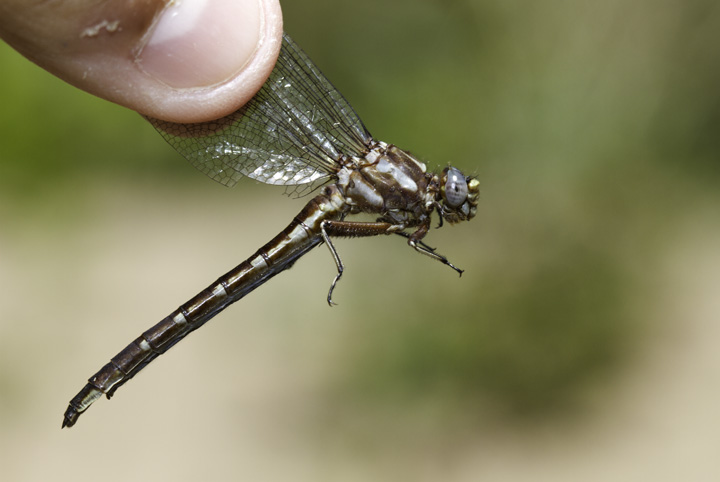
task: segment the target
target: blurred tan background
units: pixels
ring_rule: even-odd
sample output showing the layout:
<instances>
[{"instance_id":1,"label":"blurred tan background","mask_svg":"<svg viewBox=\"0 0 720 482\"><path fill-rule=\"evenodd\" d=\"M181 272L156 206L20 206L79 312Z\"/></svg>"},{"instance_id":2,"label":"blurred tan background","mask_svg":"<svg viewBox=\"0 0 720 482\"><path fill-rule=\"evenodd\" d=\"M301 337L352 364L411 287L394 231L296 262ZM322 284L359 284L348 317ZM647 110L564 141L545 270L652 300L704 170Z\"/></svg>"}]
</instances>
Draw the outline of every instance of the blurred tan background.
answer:
<instances>
[{"instance_id":1,"label":"blurred tan background","mask_svg":"<svg viewBox=\"0 0 720 482\"><path fill-rule=\"evenodd\" d=\"M331 310L324 301L335 267L322 247L209 323L120 389L112 401L99 400L71 430L59 430L67 402L113 354L280 231L305 203L282 195L283 190L246 181L229 190L196 172L136 114L72 89L0 44L0 422L0 477L6 481L67 480L499 481L720 480L720 190L720 5L714 0L559 1L395 0L284 2L286 29L354 105L375 137L407 148L436 168L450 162L481 179L483 200L473 222L431 232L427 242L467 271L460 279L449 269L415 254L399 239L339 240L337 246L347 268Z\"/></svg>"}]
</instances>

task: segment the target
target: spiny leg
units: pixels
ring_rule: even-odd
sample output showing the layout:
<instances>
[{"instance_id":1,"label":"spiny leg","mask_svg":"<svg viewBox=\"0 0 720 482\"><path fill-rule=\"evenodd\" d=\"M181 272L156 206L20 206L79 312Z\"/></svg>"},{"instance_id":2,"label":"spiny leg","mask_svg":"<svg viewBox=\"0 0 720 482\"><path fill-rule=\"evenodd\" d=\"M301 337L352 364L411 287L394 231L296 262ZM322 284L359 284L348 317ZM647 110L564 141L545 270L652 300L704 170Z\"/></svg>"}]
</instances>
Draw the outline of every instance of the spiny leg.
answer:
<instances>
[{"instance_id":1,"label":"spiny leg","mask_svg":"<svg viewBox=\"0 0 720 482\"><path fill-rule=\"evenodd\" d=\"M441 255L435 252L434 248L430 248L426 244L422 242L422 238L427 234L430 225L426 223L420 226L416 231L411 234L407 235L408 240L408 244L418 252L438 261L452 268L461 276L464 270L458 268L448 261L448 259Z\"/></svg>"},{"instance_id":2,"label":"spiny leg","mask_svg":"<svg viewBox=\"0 0 720 482\"><path fill-rule=\"evenodd\" d=\"M332 293L338 281L342 276L344 269L342 262L338 254L330 240L330 236L359 237L365 237L391 234L405 227L384 222L355 222L326 220L321 223L321 232L323 240L328 247L336 264L338 272L333 281L329 290L327 300L330 306L335 304L332 300Z\"/></svg>"},{"instance_id":3,"label":"spiny leg","mask_svg":"<svg viewBox=\"0 0 720 482\"><path fill-rule=\"evenodd\" d=\"M463 271L452 264L443 256L435 252L434 248L425 244L422 240L429 230L429 223L424 224L411 234L403 232L406 226L382 222L355 222L326 220L321 223L321 232L323 240L328 247L335 262L338 272L333 281L329 290L327 300L330 306L335 304L332 300L332 294L337 283L342 276L344 267L338 254L330 239L331 236L359 237L366 237L380 235L398 234L408 239L408 244L417 251L450 267L461 275Z\"/></svg>"},{"instance_id":4,"label":"spiny leg","mask_svg":"<svg viewBox=\"0 0 720 482\"><path fill-rule=\"evenodd\" d=\"M422 241L417 241L417 243L423 247L425 249L431 252L435 252L436 248L431 247ZM412 234L402 231L398 232L395 232L395 234L399 235L409 240L411 235Z\"/></svg>"},{"instance_id":5,"label":"spiny leg","mask_svg":"<svg viewBox=\"0 0 720 482\"><path fill-rule=\"evenodd\" d=\"M337 268L337 274L332 282L328 293L327 300L330 307L336 304L332 300L332 294L337 282L341 277L344 270L344 266L327 232L327 225L328 221L324 221L320 224L322 237L332 256Z\"/></svg>"},{"instance_id":6,"label":"spiny leg","mask_svg":"<svg viewBox=\"0 0 720 482\"><path fill-rule=\"evenodd\" d=\"M464 270L458 268L449 262L447 258L428 249L423 243L415 241L411 239L407 243L417 251L433 259L437 260L446 265L450 267L455 270L461 277Z\"/></svg>"}]
</instances>

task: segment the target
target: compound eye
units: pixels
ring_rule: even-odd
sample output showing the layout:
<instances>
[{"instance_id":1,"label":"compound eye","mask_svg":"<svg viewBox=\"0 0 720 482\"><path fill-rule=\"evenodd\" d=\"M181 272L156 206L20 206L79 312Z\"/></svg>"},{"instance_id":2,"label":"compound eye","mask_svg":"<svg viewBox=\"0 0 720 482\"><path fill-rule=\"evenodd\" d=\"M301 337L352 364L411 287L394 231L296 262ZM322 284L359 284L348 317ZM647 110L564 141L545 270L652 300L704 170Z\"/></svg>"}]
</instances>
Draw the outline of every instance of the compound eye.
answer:
<instances>
[{"instance_id":1,"label":"compound eye","mask_svg":"<svg viewBox=\"0 0 720 482\"><path fill-rule=\"evenodd\" d=\"M453 167L448 167L446 174L446 180L444 188L444 198L449 207L453 208L457 208L463 204L466 200L468 195L468 186L465 176L457 169Z\"/></svg>"}]
</instances>

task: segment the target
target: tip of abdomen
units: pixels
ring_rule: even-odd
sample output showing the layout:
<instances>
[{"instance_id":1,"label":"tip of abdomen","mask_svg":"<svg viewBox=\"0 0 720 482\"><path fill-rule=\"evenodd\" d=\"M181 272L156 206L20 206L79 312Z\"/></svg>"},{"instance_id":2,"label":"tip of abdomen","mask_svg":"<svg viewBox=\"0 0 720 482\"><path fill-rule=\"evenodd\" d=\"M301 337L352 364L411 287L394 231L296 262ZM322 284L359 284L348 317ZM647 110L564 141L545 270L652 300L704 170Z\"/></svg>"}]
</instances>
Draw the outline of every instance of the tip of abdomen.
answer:
<instances>
[{"instance_id":1,"label":"tip of abdomen","mask_svg":"<svg viewBox=\"0 0 720 482\"><path fill-rule=\"evenodd\" d=\"M64 415L62 428L68 427L72 427L83 412L95 401L102 396L103 392L93 385L89 383L69 402L69 405Z\"/></svg>"},{"instance_id":2,"label":"tip of abdomen","mask_svg":"<svg viewBox=\"0 0 720 482\"><path fill-rule=\"evenodd\" d=\"M72 427L76 422L80 414L71 407L69 407L66 411L64 415L63 423L62 424L62 428L68 427Z\"/></svg>"}]
</instances>

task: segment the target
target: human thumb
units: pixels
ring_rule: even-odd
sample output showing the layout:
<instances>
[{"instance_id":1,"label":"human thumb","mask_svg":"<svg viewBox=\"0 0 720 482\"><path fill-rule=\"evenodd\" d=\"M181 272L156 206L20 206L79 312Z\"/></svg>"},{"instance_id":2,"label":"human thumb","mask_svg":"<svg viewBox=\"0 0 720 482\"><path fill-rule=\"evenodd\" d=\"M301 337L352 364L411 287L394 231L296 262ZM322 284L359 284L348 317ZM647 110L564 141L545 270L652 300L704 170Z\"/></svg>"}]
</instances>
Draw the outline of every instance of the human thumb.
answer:
<instances>
[{"instance_id":1,"label":"human thumb","mask_svg":"<svg viewBox=\"0 0 720 482\"><path fill-rule=\"evenodd\" d=\"M0 5L0 36L23 55L60 78L86 91L149 116L173 122L200 122L218 118L233 112L249 100L262 85L272 69L281 45L282 18L278 0L110 0L98 2L79 0L48 2L41 0L4 0Z\"/></svg>"}]
</instances>

